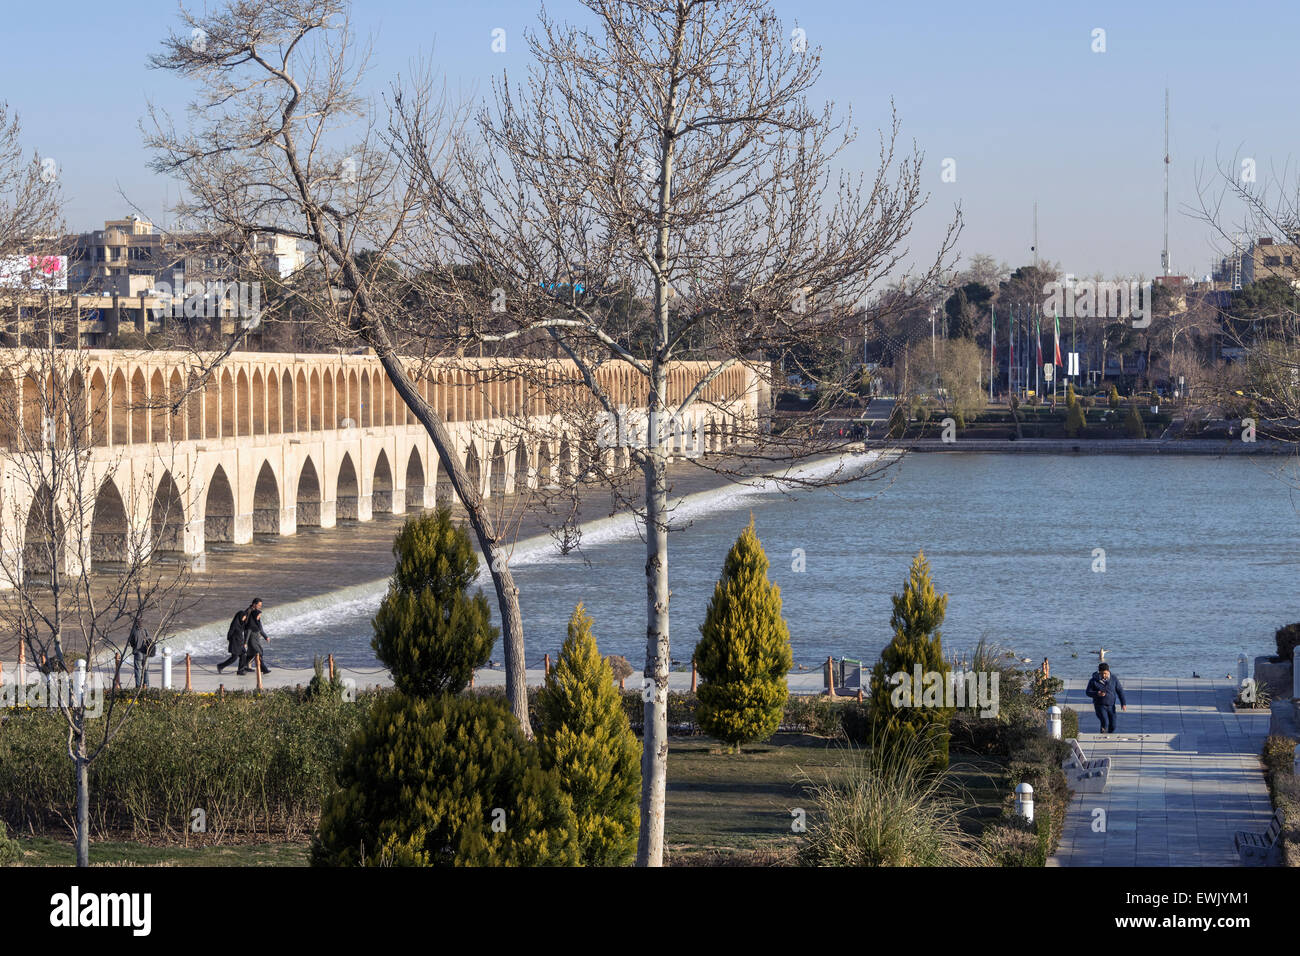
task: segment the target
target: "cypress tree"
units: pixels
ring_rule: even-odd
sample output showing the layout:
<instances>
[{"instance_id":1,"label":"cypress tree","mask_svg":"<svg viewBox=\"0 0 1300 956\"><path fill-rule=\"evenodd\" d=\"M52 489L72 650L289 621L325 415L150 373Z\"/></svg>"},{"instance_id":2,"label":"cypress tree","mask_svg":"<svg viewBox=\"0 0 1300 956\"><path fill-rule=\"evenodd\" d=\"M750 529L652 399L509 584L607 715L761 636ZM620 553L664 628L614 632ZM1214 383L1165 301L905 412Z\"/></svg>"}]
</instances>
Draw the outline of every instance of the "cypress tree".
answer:
<instances>
[{"instance_id":1,"label":"cypress tree","mask_svg":"<svg viewBox=\"0 0 1300 956\"><path fill-rule=\"evenodd\" d=\"M1076 400L1069 405L1064 426L1065 435L1072 438L1078 437L1086 427L1086 418L1082 408Z\"/></svg>"},{"instance_id":2,"label":"cypress tree","mask_svg":"<svg viewBox=\"0 0 1300 956\"><path fill-rule=\"evenodd\" d=\"M572 800L576 823L579 859L584 866L624 866L634 859L639 829L640 749L625 712L610 663L602 658L591 632L593 621L579 602L568 625L568 636L537 700L538 743L543 767L557 771L560 785Z\"/></svg>"},{"instance_id":3,"label":"cypress tree","mask_svg":"<svg viewBox=\"0 0 1300 956\"><path fill-rule=\"evenodd\" d=\"M336 777L340 788L324 801L319 834L312 848L312 864L325 866L574 865L579 857L570 798L561 789L557 774L542 767L537 749L524 735L503 702L495 698L442 696L416 699L396 691L377 703L369 720L347 748Z\"/></svg>"},{"instance_id":4,"label":"cypress tree","mask_svg":"<svg viewBox=\"0 0 1300 956\"><path fill-rule=\"evenodd\" d=\"M1135 400L1129 406L1129 410L1126 418L1125 425L1126 432L1130 438L1135 438L1144 439L1146 436L1146 430Z\"/></svg>"},{"instance_id":5,"label":"cypress tree","mask_svg":"<svg viewBox=\"0 0 1300 956\"><path fill-rule=\"evenodd\" d=\"M936 594L928 562L920 550L911 565L908 579L902 593L893 595L893 610L890 621L894 634L873 670L868 718L873 743L885 746L897 746L912 738L921 738L932 746L933 764L939 770L948 766L948 724L953 715L952 709L944 706L944 690L950 669L943 655L940 630L946 611L948 596ZM919 669L922 685L915 684Z\"/></svg>"},{"instance_id":6,"label":"cypress tree","mask_svg":"<svg viewBox=\"0 0 1300 956\"><path fill-rule=\"evenodd\" d=\"M738 749L742 743L766 740L777 730L788 694L787 675L792 666L789 630L782 616L780 591L767 577L769 562L758 539L752 518L730 551L701 627L701 639L694 650L698 673L704 682L698 690L697 720L704 731Z\"/></svg>"},{"instance_id":7,"label":"cypress tree","mask_svg":"<svg viewBox=\"0 0 1300 956\"><path fill-rule=\"evenodd\" d=\"M1117 410L1120 406L1120 398L1116 386L1112 383L1110 386L1108 397L1108 401L1109 407L1113 410Z\"/></svg>"},{"instance_id":8,"label":"cypress tree","mask_svg":"<svg viewBox=\"0 0 1300 956\"><path fill-rule=\"evenodd\" d=\"M459 691L468 684L474 670L487 662L499 631L491 625L489 605L481 590L469 591L478 571L478 560L468 534L452 522L449 509L442 509L407 519L392 545L396 563L389 588L372 623L374 631L372 645L379 660L389 668L399 691L420 698Z\"/></svg>"},{"instance_id":9,"label":"cypress tree","mask_svg":"<svg viewBox=\"0 0 1300 956\"><path fill-rule=\"evenodd\" d=\"M1067 407L1076 403L1076 393L1072 382L1067 382L1066 397L1066 403Z\"/></svg>"}]
</instances>

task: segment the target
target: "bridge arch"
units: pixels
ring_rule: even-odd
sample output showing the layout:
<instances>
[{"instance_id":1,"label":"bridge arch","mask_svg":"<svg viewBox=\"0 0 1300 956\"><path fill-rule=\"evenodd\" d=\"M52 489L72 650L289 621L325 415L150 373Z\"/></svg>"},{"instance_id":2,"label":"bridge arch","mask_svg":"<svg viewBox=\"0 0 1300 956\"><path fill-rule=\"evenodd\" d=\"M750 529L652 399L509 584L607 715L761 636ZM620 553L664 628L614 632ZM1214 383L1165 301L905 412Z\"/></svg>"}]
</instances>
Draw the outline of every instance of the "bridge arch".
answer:
<instances>
[{"instance_id":1,"label":"bridge arch","mask_svg":"<svg viewBox=\"0 0 1300 956\"><path fill-rule=\"evenodd\" d=\"M497 439L494 444L489 464L489 496L494 498L504 496L506 487L506 457L501 440Z\"/></svg>"},{"instance_id":2,"label":"bridge arch","mask_svg":"<svg viewBox=\"0 0 1300 956\"><path fill-rule=\"evenodd\" d=\"M385 450L381 449L377 457L372 484L372 512L377 513L393 513L393 480L391 468Z\"/></svg>"},{"instance_id":3,"label":"bridge arch","mask_svg":"<svg viewBox=\"0 0 1300 956\"><path fill-rule=\"evenodd\" d=\"M468 446L466 454L465 468L469 483L478 493L482 494L480 459L475 444L471 441Z\"/></svg>"},{"instance_id":4,"label":"bridge arch","mask_svg":"<svg viewBox=\"0 0 1300 956\"><path fill-rule=\"evenodd\" d=\"M359 516L359 484L355 467L350 454L345 451L340 464L336 487L336 521L357 521Z\"/></svg>"},{"instance_id":5,"label":"bridge arch","mask_svg":"<svg viewBox=\"0 0 1300 956\"><path fill-rule=\"evenodd\" d=\"M310 432L312 404L307 378L304 370L300 369L297 374L295 387L296 427L297 432Z\"/></svg>"},{"instance_id":6,"label":"bridge arch","mask_svg":"<svg viewBox=\"0 0 1300 956\"><path fill-rule=\"evenodd\" d=\"M62 571L66 566L66 530L63 518L54 502L52 493L48 485L42 484L34 497L28 512L23 541L23 572L25 580L33 583L42 578L48 581L55 567Z\"/></svg>"},{"instance_id":7,"label":"bridge arch","mask_svg":"<svg viewBox=\"0 0 1300 956\"><path fill-rule=\"evenodd\" d=\"M418 448L412 447L406 470L405 491L405 502L407 510L422 510L425 502L425 472Z\"/></svg>"},{"instance_id":8,"label":"bridge arch","mask_svg":"<svg viewBox=\"0 0 1300 956\"><path fill-rule=\"evenodd\" d=\"M252 377L252 430L254 435L267 435L267 425L266 416L267 408L265 384L261 368L256 368Z\"/></svg>"},{"instance_id":9,"label":"bridge arch","mask_svg":"<svg viewBox=\"0 0 1300 956\"><path fill-rule=\"evenodd\" d=\"M185 520L183 500L178 487L170 471L165 471L160 479L151 503L150 527L151 551L153 555L183 552Z\"/></svg>"},{"instance_id":10,"label":"bridge arch","mask_svg":"<svg viewBox=\"0 0 1300 956\"><path fill-rule=\"evenodd\" d=\"M302 527L321 527L321 505L322 499L321 484L315 466L309 456L304 461L297 486L296 501L297 526Z\"/></svg>"},{"instance_id":11,"label":"bridge arch","mask_svg":"<svg viewBox=\"0 0 1300 956\"><path fill-rule=\"evenodd\" d=\"M117 564L129 560L130 548L126 511L122 496L113 480L110 476L105 479L96 496L92 512L90 545L91 557L91 570L110 564Z\"/></svg>"},{"instance_id":12,"label":"bridge arch","mask_svg":"<svg viewBox=\"0 0 1300 956\"><path fill-rule=\"evenodd\" d=\"M512 490L516 493L528 490L533 483L530 473L530 457L527 445L521 438L516 447Z\"/></svg>"},{"instance_id":13,"label":"bridge arch","mask_svg":"<svg viewBox=\"0 0 1300 956\"><path fill-rule=\"evenodd\" d=\"M204 510L204 527L205 549L213 542L225 542L229 543L234 541L234 497L232 487L222 465L217 465L207 487Z\"/></svg>"},{"instance_id":14,"label":"bridge arch","mask_svg":"<svg viewBox=\"0 0 1300 956\"><path fill-rule=\"evenodd\" d=\"M129 407L130 403L125 375L122 370L118 369L113 374L111 380L111 424L112 444L117 445L125 445L129 443L130 435Z\"/></svg>"},{"instance_id":15,"label":"bridge arch","mask_svg":"<svg viewBox=\"0 0 1300 956\"><path fill-rule=\"evenodd\" d=\"M253 494L253 534L277 535L281 533L281 520L282 508L280 491L276 476L269 460L265 460L258 472Z\"/></svg>"},{"instance_id":16,"label":"bridge arch","mask_svg":"<svg viewBox=\"0 0 1300 956\"><path fill-rule=\"evenodd\" d=\"M282 371L280 378L281 408L281 414L279 426L282 433L293 433L296 429L296 409L294 393L294 383L292 374L287 368Z\"/></svg>"}]
</instances>

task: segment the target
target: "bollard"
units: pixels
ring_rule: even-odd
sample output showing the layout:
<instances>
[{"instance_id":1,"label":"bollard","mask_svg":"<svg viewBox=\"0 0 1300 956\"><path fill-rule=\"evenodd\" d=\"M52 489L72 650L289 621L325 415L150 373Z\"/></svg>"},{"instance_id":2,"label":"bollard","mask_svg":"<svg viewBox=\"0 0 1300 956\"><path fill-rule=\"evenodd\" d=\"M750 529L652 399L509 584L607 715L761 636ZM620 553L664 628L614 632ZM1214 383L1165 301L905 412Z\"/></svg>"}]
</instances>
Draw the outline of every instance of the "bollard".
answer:
<instances>
[{"instance_id":1,"label":"bollard","mask_svg":"<svg viewBox=\"0 0 1300 956\"><path fill-rule=\"evenodd\" d=\"M20 639L17 677L18 679L18 686L22 687L26 685L26 650L25 641Z\"/></svg>"},{"instance_id":2,"label":"bollard","mask_svg":"<svg viewBox=\"0 0 1300 956\"><path fill-rule=\"evenodd\" d=\"M828 697L835 697L835 685L833 665L833 658L828 656L826 664L827 688Z\"/></svg>"},{"instance_id":3,"label":"bollard","mask_svg":"<svg viewBox=\"0 0 1300 956\"><path fill-rule=\"evenodd\" d=\"M186 652L185 659L185 692L192 692L191 654Z\"/></svg>"},{"instance_id":4,"label":"bollard","mask_svg":"<svg viewBox=\"0 0 1300 956\"><path fill-rule=\"evenodd\" d=\"M329 678L332 684L335 680L336 673L334 656L331 652L328 656Z\"/></svg>"},{"instance_id":5,"label":"bollard","mask_svg":"<svg viewBox=\"0 0 1300 956\"><path fill-rule=\"evenodd\" d=\"M544 655L544 676L549 676L550 666L550 657L548 653Z\"/></svg>"},{"instance_id":6,"label":"bollard","mask_svg":"<svg viewBox=\"0 0 1300 956\"><path fill-rule=\"evenodd\" d=\"M162 665L162 687L165 691L173 689L172 680L172 652L171 648L164 648L162 654L163 658ZM147 658L144 666L148 666Z\"/></svg>"},{"instance_id":7,"label":"bollard","mask_svg":"<svg viewBox=\"0 0 1300 956\"><path fill-rule=\"evenodd\" d=\"M114 669L113 690L116 691L120 690L120 672L122 660L120 653L114 653Z\"/></svg>"},{"instance_id":8,"label":"bollard","mask_svg":"<svg viewBox=\"0 0 1300 956\"><path fill-rule=\"evenodd\" d=\"M863 692L860 686L857 691L857 703L863 703Z\"/></svg>"},{"instance_id":9,"label":"bollard","mask_svg":"<svg viewBox=\"0 0 1300 956\"><path fill-rule=\"evenodd\" d=\"M1247 656L1242 652L1238 658L1237 677L1239 683L1249 677Z\"/></svg>"},{"instance_id":10,"label":"bollard","mask_svg":"<svg viewBox=\"0 0 1300 956\"><path fill-rule=\"evenodd\" d=\"M691 682L690 689L691 694L695 694L697 690L697 665L695 660L693 657L692 662Z\"/></svg>"},{"instance_id":11,"label":"bollard","mask_svg":"<svg viewBox=\"0 0 1300 956\"><path fill-rule=\"evenodd\" d=\"M625 678L621 677L619 679L619 688L621 692L625 690Z\"/></svg>"},{"instance_id":12,"label":"bollard","mask_svg":"<svg viewBox=\"0 0 1300 956\"><path fill-rule=\"evenodd\" d=\"M469 688L473 689L475 685L475 672L472 671L470 677Z\"/></svg>"},{"instance_id":13,"label":"bollard","mask_svg":"<svg viewBox=\"0 0 1300 956\"><path fill-rule=\"evenodd\" d=\"M1042 672L1044 678L1050 678L1050 666L1049 659L1045 657L1042 664Z\"/></svg>"},{"instance_id":14,"label":"bollard","mask_svg":"<svg viewBox=\"0 0 1300 956\"><path fill-rule=\"evenodd\" d=\"M263 690L262 672L262 663L260 654L255 655L256 673L256 688L259 693Z\"/></svg>"},{"instance_id":15,"label":"bollard","mask_svg":"<svg viewBox=\"0 0 1300 956\"><path fill-rule=\"evenodd\" d=\"M84 705L86 676L87 676L86 662L83 658L77 661L77 668L75 678L75 705L79 707Z\"/></svg>"},{"instance_id":16,"label":"bollard","mask_svg":"<svg viewBox=\"0 0 1300 956\"><path fill-rule=\"evenodd\" d=\"M218 689L218 699L223 701L224 697L224 683L220 683Z\"/></svg>"},{"instance_id":17,"label":"bollard","mask_svg":"<svg viewBox=\"0 0 1300 956\"><path fill-rule=\"evenodd\" d=\"M1015 814L1031 824L1034 818L1034 810L1033 789L1031 785L1026 782L1018 785L1015 791Z\"/></svg>"},{"instance_id":18,"label":"bollard","mask_svg":"<svg viewBox=\"0 0 1300 956\"><path fill-rule=\"evenodd\" d=\"M1062 711L1059 706L1053 705L1048 709L1047 716L1047 732L1049 737L1053 739L1060 740L1062 736Z\"/></svg>"}]
</instances>

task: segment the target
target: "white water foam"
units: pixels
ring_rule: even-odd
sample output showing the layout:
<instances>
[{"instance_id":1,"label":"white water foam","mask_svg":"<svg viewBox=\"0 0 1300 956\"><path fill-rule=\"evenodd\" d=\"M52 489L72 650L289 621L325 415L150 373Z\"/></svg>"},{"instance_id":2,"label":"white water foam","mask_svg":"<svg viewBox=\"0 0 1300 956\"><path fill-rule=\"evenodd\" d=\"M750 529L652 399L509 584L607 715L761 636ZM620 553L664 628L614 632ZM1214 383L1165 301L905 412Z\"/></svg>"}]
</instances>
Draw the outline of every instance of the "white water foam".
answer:
<instances>
[{"instance_id":1,"label":"white water foam","mask_svg":"<svg viewBox=\"0 0 1300 956\"><path fill-rule=\"evenodd\" d=\"M816 460L778 474L758 476L740 482L678 498L670 503L671 528L679 531L701 516L746 508L755 499L788 491L796 494L801 487L797 482L824 480L834 475L838 480L859 476L880 462L885 453L873 451ZM388 586L388 578L354 585L323 595L279 606L266 626L271 636L304 636L326 630L339 623L375 613ZM583 524L580 536L583 548L641 536L642 521L634 514L624 513ZM207 625L178 634L163 642L178 652L199 655L226 654L225 623ZM581 555L562 555L550 534L531 537L517 543L509 560L512 567L568 560L582 561ZM490 592L491 580L487 566L482 567L474 583Z\"/></svg>"}]
</instances>

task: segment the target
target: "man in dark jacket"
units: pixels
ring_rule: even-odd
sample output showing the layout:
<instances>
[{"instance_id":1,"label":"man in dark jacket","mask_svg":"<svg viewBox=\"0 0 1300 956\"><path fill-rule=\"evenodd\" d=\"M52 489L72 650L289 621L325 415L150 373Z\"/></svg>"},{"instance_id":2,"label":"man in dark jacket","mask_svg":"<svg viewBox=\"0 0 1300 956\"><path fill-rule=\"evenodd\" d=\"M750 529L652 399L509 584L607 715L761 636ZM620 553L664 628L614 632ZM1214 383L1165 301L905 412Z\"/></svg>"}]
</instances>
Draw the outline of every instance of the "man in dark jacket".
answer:
<instances>
[{"instance_id":1,"label":"man in dark jacket","mask_svg":"<svg viewBox=\"0 0 1300 956\"><path fill-rule=\"evenodd\" d=\"M246 647L245 629L247 621L247 610L242 610L236 613L229 626L227 636L229 657L217 665L218 674L222 673L224 668L239 661L241 673L244 667L243 661Z\"/></svg>"},{"instance_id":2,"label":"man in dark jacket","mask_svg":"<svg viewBox=\"0 0 1300 956\"><path fill-rule=\"evenodd\" d=\"M1095 712L1101 724L1101 734L1114 733L1116 726L1116 706L1117 702L1126 712L1126 697L1118 678L1111 678L1108 664L1101 662L1087 685L1086 695L1093 700Z\"/></svg>"},{"instance_id":3,"label":"man in dark jacket","mask_svg":"<svg viewBox=\"0 0 1300 956\"><path fill-rule=\"evenodd\" d=\"M247 618L245 629L247 644L244 658L239 673L242 674L251 669L256 669L259 656L261 661L261 671L264 675L272 670L266 665L266 652L265 641L271 640L264 631L261 624L262 600L254 599L245 613Z\"/></svg>"},{"instance_id":4,"label":"man in dark jacket","mask_svg":"<svg viewBox=\"0 0 1300 956\"><path fill-rule=\"evenodd\" d=\"M133 621L126 645L131 651L135 683L136 687L148 687L148 661L156 652L155 645L142 621L141 617L138 613Z\"/></svg>"}]
</instances>

